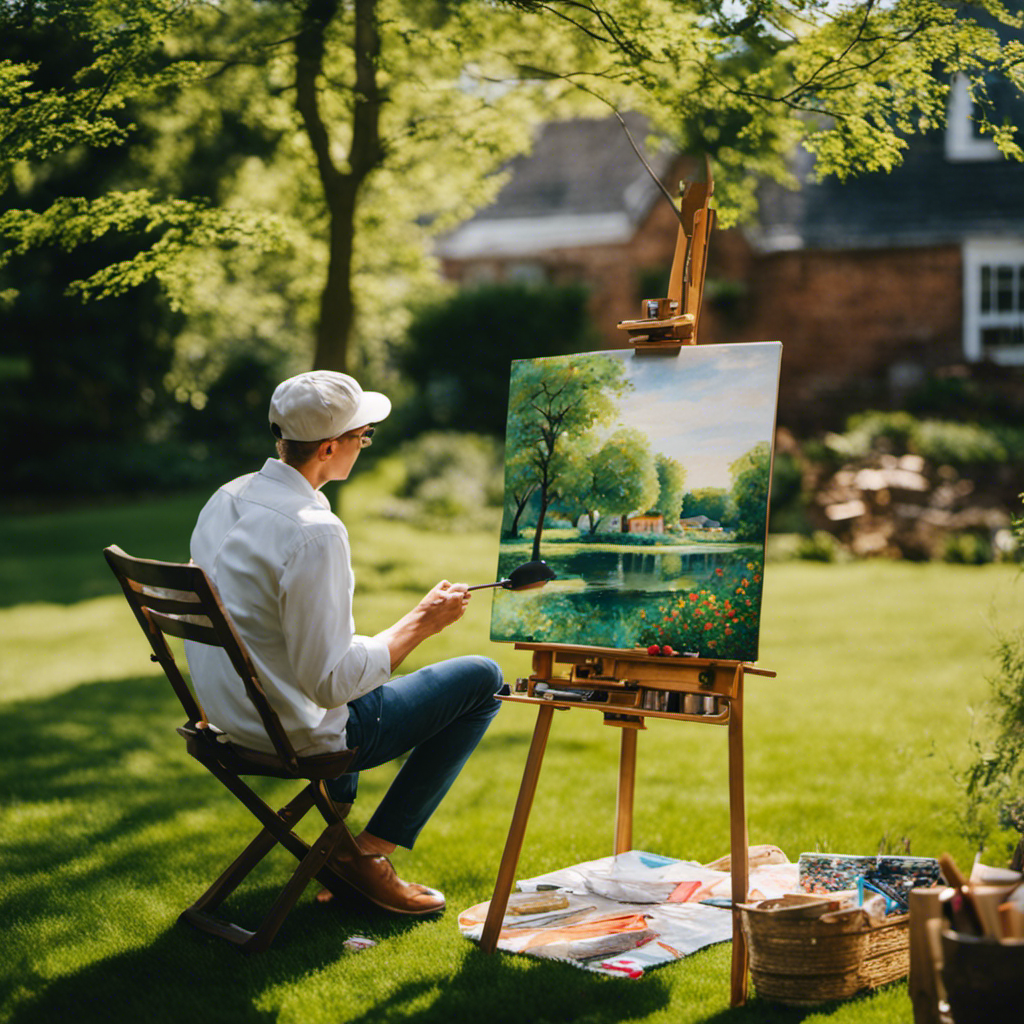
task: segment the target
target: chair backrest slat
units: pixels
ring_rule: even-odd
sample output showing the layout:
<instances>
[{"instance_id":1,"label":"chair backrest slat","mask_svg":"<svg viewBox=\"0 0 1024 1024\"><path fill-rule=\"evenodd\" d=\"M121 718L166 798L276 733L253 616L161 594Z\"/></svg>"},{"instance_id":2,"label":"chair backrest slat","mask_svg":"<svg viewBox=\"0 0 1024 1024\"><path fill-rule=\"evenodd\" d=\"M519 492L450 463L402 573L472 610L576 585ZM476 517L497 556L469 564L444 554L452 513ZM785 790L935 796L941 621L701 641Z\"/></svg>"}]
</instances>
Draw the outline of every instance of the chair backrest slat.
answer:
<instances>
[{"instance_id":1,"label":"chair backrest slat","mask_svg":"<svg viewBox=\"0 0 1024 1024\"><path fill-rule=\"evenodd\" d=\"M159 627L162 632L178 638L206 644L210 646L223 646L221 638L213 627L209 619L196 616L190 616L186 618L174 615L167 615L152 609L149 614L150 619Z\"/></svg>"},{"instance_id":2,"label":"chair backrest slat","mask_svg":"<svg viewBox=\"0 0 1024 1024\"><path fill-rule=\"evenodd\" d=\"M224 648L259 716L278 755L291 770L298 772L298 759L278 717L266 695L244 643L234 626L211 580L199 566L134 558L114 544L104 549L104 554L153 650L156 658L163 667L191 722L207 722L206 716L181 673L165 639L166 635Z\"/></svg>"}]
</instances>

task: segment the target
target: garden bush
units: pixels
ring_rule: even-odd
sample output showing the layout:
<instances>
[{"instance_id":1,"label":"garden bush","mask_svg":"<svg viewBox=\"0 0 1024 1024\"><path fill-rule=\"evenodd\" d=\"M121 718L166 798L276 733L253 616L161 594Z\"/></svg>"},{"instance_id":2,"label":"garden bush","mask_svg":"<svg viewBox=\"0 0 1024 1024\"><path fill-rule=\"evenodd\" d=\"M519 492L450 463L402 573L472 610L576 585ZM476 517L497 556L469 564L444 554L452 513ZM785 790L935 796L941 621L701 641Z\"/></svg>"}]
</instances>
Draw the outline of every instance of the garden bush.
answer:
<instances>
[{"instance_id":1,"label":"garden bush","mask_svg":"<svg viewBox=\"0 0 1024 1024\"><path fill-rule=\"evenodd\" d=\"M413 521L433 529L447 530L491 524L504 499L502 446L491 438L481 435L450 432L429 432L402 445L391 461L402 470L395 474L394 498L384 510L388 517Z\"/></svg>"},{"instance_id":2,"label":"garden bush","mask_svg":"<svg viewBox=\"0 0 1024 1024\"><path fill-rule=\"evenodd\" d=\"M840 542L833 536L826 531L817 530L809 535L800 536L794 548L793 556L801 560L828 563L835 562L844 550Z\"/></svg>"},{"instance_id":3,"label":"garden bush","mask_svg":"<svg viewBox=\"0 0 1024 1024\"><path fill-rule=\"evenodd\" d=\"M971 743L974 759L963 777L966 793L961 823L964 834L982 847L996 828L1007 829L1018 838L1012 864L1019 870L1024 869L1024 628L1017 626L1008 630L997 631L995 650L996 669L989 678L990 696L981 713L981 736L972 736ZM1024 520L1017 518L1014 523L1014 533L1024 541Z\"/></svg>"},{"instance_id":4,"label":"garden bush","mask_svg":"<svg viewBox=\"0 0 1024 1024\"><path fill-rule=\"evenodd\" d=\"M863 458L873 451L896 454L915 453L937 465L947 464L957 467L1000 464L1024 459L1024 432L1011 427L958 422L936 419L920 419L905 411L893 412L868 411L849 417L846 433L828 435L825 443L833 454L845 458Z\"/></svg>"},{"instance_id":5,"label":"garden bush","mask_svg":"<svg viewBox=\"0 0 1024 1024\"><path fill-rule=\"evenodd\" d=\"M949 535L944 542L942 552L942 560L952 564L977 565L985 564L993 560L993 553L992 544L988 536L974 532L968 531Z\"/></svg>"}]
</instances>

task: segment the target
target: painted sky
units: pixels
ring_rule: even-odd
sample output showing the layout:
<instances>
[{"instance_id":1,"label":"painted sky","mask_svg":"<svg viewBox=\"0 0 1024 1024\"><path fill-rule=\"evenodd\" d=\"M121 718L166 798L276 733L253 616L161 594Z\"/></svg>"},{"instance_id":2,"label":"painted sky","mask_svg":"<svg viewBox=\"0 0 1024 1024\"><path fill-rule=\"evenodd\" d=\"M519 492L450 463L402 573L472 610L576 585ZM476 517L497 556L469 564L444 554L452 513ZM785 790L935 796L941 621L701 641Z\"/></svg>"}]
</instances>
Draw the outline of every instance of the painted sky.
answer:
<instances>
[{"instance_id":1,"label":"painted sky","mask_svg":"<svg viewBox=\"0 0 1024 1024\"><path fill-rule=\"evenodd\" d=\"M621 358L634 388L620 400L620 422L607 432L626 426L642 429L649 436L653 450L675 459L686 469L686 489L732 486L728 466L758 442L773 440L781 351L780 342L725 345L683 346L676 357L636 355L632 350L615 350L603 354Z\"/></svg>"}]
</instances>

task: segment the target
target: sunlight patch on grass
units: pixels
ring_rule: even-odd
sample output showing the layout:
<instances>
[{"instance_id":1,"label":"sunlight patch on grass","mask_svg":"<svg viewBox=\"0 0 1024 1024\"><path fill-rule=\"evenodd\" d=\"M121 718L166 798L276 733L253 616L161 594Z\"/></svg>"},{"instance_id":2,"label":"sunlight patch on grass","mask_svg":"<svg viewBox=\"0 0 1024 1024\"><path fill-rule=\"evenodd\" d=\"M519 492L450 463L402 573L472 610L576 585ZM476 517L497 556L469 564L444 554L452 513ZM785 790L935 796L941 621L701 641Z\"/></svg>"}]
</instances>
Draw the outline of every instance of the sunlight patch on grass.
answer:
<instances>
[{"instance_id":1,"label":"sunlight patch on grass","mask_svg":"<svg viewBox=\"0 0 1024 1024\"><path fill-rule=\"evenodd\" d=\"M0 610L0 693L8 716L0 825L0 907L6 927L0 1022L40 1024L70 1015L97 1024L120 1018L170 1024L215 1013L222 1024L276 1021L282 1024L468 1024L483 1020L696 1024L714 1019L776 1024L778 1009L755 998L744 1010L728 1011L729 944L716 946L634 982L599 978L565 965L503 955L487 957L457 933L457 911L490 897L536 717L535 709L506 705L414 848L393 858L401 876L443 888L450 906L440 919L412 923L342 905L325 911L306 892L268 955L244 958L218 940L173 923L259 830L250 814L188 758L174 729L182 717L122 596L118 594L69 604L21 604ZM760 659L778 678L746 677L746 803L752 842L776 842L793 858L806 851L866 853L910 839L913 853L935 855L947 849L966 865L973 856L955 827L959 799L950 766L964 756L971 706L984 700L993 644L992 616L1015 625L1024 609L1015 568L874 563L772 563L766 571ZM639 735L634 847L706 862L729 851L726 730L652 721ZM517 876L524 877L611 853L620 731L603 726L599 713L573 711L556 714ZM373 516L373 490L346 486L342 508L356 556L358 629L369 634L391 624L440 578L478 583L496 578L497 533L430 534ZM530 672L530 654L489 640L490 600L482 591L458 624L421 646L399 671L468 652L495 656L510 680ZM843 1004L787 1016L832 1024L890 1024L911 1019L905 983ZM225 916L251 927L294 869L294 858L276 850L226 904ZM82 548L84 577L67 591L92 594L109 573L101 558L85 558L99 533L119 540L129 524L123 515L110 530L93 515ZM395 773L392 766L364 773L351 823L361 827ZM275 807L295 794L291 784L259 780L255 788ZM368 935L380 944L366 952L345 953L341 943L351 934ZM192 525L180 514L180 536L163 538L168 550L179 550ZM298 830L307 840L323 827L314 813ZM141 534L127 549L156 557ZM54 536L67 531L69 519L53 518ZM37 578L26 556L24 578Z\"/></svg>"},{"instance_id":2,"label":"sunlight patch on grass","mask_svg":"<svg viewBox=\"0 0 1024 1024\"><path fill-rule=\"evenodd\" d=\"M0 693L4 700L46 697L85 683L162 674L162 670L149 660L149 648L122 595L93 599L69 605L29 604L0 609L0 633L3 637L3 655L0 659Z\"/></svg>"}]
</instances>

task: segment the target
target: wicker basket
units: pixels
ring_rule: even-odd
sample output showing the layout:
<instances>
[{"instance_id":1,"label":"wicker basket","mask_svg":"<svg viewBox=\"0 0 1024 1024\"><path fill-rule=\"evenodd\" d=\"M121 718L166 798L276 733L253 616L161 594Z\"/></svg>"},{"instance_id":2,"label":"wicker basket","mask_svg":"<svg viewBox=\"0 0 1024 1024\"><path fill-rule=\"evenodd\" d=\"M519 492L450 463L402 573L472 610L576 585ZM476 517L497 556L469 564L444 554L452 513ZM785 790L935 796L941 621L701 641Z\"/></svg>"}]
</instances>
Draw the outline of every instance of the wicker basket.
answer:
<instances>
[{"instance_id":1,"label":"wicker basket","mask_svg":"<svg viewBox=\"0 0 1024 1024\"><path fill-rule=\"evenodd\" d=\"M751 976L759 997L795 1006L807 1006L848 998L859 992L892 982L907 975L909 968L909 915L895 917L876 927L865 926L862 918L855 916L838 921L823 921L819 919L780 919L777 915L751 907L742 907L741 920L749 951Z\"/></svg>"}]
</instances>

